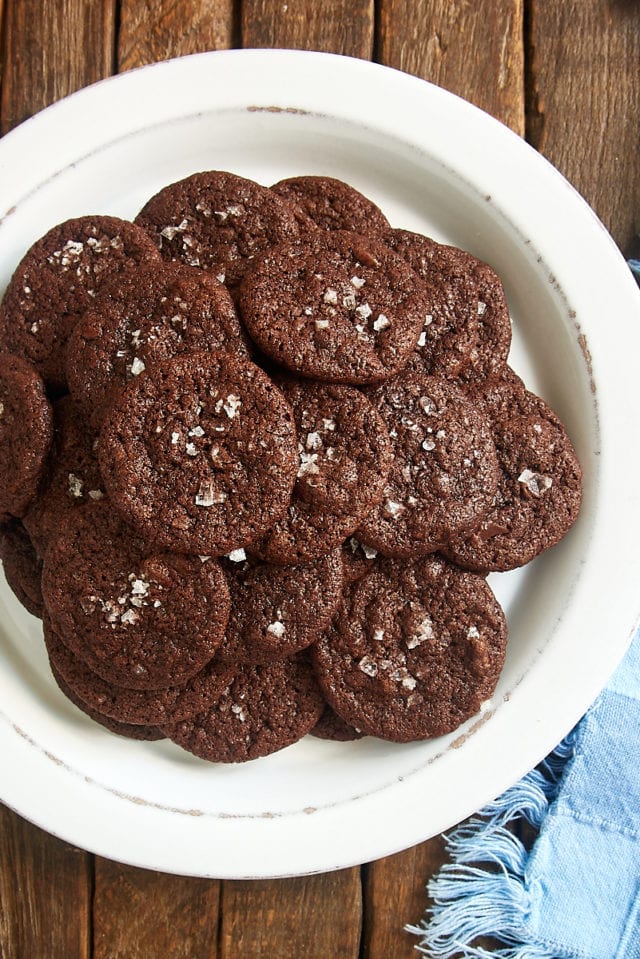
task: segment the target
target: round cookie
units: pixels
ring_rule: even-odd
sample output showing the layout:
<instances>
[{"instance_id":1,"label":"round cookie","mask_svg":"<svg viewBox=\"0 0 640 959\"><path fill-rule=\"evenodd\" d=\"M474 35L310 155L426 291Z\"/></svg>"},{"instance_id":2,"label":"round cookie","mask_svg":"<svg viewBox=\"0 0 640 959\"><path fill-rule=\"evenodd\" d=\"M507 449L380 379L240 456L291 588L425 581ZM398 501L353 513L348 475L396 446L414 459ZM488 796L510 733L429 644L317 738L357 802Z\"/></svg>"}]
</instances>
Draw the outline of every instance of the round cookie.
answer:
<instances>
[{"instance_id":1,"label":"round cookie","mask_svg":"<svg viewBox=\"0 0 640 959\"><path fill-rule=\"evenodd\" d=\"M431 311L429 289L404 260L377 239L341 231L316 231L301 242L284 244L263 255L247 274L240 290L239 301L241 315L250 335L264 353L288 369L309 378L353 384L380 382L390 377L404 366L417 343L426 317Z\"/></svg>"},{"instance_id":2,"label":"round cookie","mask_svg":"<svg viewBox=\"0 0 640 959\"><path fill-rule=\"evenodd\" d=\"M96 454L97 434L87 426L86 419L68 394L57 401L53 405L54 437L52 447L46 470L37 495L24 515L23 521L37 551L43 556L50 541L66 526L70 512L82 504L103 499L105 494Z\"/></svg>"},{"instance_id":3,"label":"round cookie","mask_svg":"<svg viewBox=\"0 0 640 959\"><path fill-rule=\"evenodd\" d=\"M309 646L330 623L341 596L343 573L341 552L337 550L312 564L283 567L263 563L223 561L231 596L231 612L224 640L216 656L224 661L254 664L264 663L288 657Z\"/></svg>"},{"instance_id":4,"label":"round cookie","mask_svg":"<svg viewBox=\"0 0 640 959\"><path fill-rule=\"evenodd\" d=\"M261 540L252 545L251 550L263 559L276 563L305 563L338 548L346 537L358 527L362 518L380 500L391 465L391 447L384 422L368 400L357 389L342 385L285 380L278 382L293 411L298 437L298 465L296 481L287 511Z\"/></svg>"},{"instance_id":5,"label":"round cookie","mask_svg":"<svg viewBox=\"0 0 640 959\"><path fill-rule=\"evenodd\" d=\"M36 370L22 357L6 353L0 353L0 515L22 516L36 494L52 439L53 431L53 419L51 406L45 394L43 382Z\"/></svg>"},{"instance_id":6,"label":"round cookie","mask_svg":"<svg viewBox=\"0 0 640 959\"><path fill-rule=\"evenodd\" d=\"M104 715L88 706L69 686L55 668L50 663L51 673L60 690L70 702L91 719L111 732L126 738L142 741L158 741L166 738L164 734L158 727L145 725L122 723Z\"/></svg>"},{"instance_id":7,"label":"round cookie","mask_svg":"<svg viewBox=\"0 0 640 959\"><path fill-rule=\"evenodd\" d=\"M356 534L358 540L388 556L411 558L438 550L460 531L467 531L475 526L490 507L498 482L498 462L488 419L473 406L458 387L443 378L412 373L395 379L366 393L386 421L394 452L394 461L381 501L367 516Z\"/></svg>"},{"instance_id":8,"label":"round cookie","mask_svg":"<svg viewBox=\"0 0 640 959\"><path fill-rule=\"evenodd\" d=\"M49 387L57 390L66 389L65 352L67 340L75 325L104 281L115 274L137 269L142 263L161 260L154 243L140 227L119 218L95 215L71 219L52 228L29 249L16 269L0 305L0 343L3 349L23 355L36 367Z\"/></svg>"},{"instance_id":9,"label":"round cookie","mask_svg":"<svg viewBox=\"0 0 640 959\"><path fill-rule=\"evenodd\" d=\"M273 191L292 205L302 234L317 228L328 230L345 230L361 233L367 235L381 233L389 229L389 222L377 205L353 187L338 179L326 176L316 176L310 175L289 178L279 181L271 187Z\"/></svg>"},{"instance_id":10,"label":"round cookie","mask_svg":"<svg viewBox=\"0 0 640 959\"><path fill-rule=\"evenodd\" d=\"M448 270L445 262L438 266L437 251L441 245L429 237L402 229L390 229L382 237L383 241L409 264L433 291L431 311L427 316L415 350L407 365L408 369L424 373L438 373L453 378L471 363L473 349L477 351L480 332L476 283L472 272L464 272L454 261Z\"/></svg>"},{"instance_id":11,"label":"round cookie","mask_svg":"<svg viewBox=\"0 0 640 959\"><path fill-rule=\"evenodd\" d=\"M498 487L490 510L477 527L466 537L455 538L445 547L448 557L459 566L480 572L503 571L522 566L559 541L574 523L580 510L582 491L582 473L573 447L564 427L556 415L541 398L526 390L523 384L510 372L485 394L484 406L490 421L500 468Z\"/></svg>"},{"instance_id":12,"label":"round cookie","mask_svg":"<svg viewBox=\"0 0 640 959\"><path fill-rule=\"evenodd\" d=\"M157 726L162 723L172 723L205 711L225 690L233 675L233 668L214 659L185 684L158 690L134 690L113 685L104 681L69 650L52 628L47 615L47 625L43 633L50 662L56 673L84 704L96 712L122 723Z\"/></svg>"},{"instance_id":13,"label":"round cookie","mask_svg":"<svg viewBox=\"0 0 640 959\"><path fill-rule=\"evenodd\" d=\"M50 545L44 559L41 589L52 627L71 651L107 682L133 689L160 689L185 683L211 660L223 638L229 614L229 595L224 574L215 560L202 561L199 557L154 552L123 522L107 500L77 508L69 516L66 527Z\"/></svg>"},{"instance_id":14,"label":"round cookie","mask_svg":"<svg viewBox=\"0 0 640 959\"><path fill-rule=\"evenodd\" d=\"M153 363L165 360L183 351L227 351L239 356L248 356L246 340L228 291L210 274L176 263L160 263L139 269L136 273L118 277L105 284L70 336L67 348L67 377L71 393L97 429L111 402L131 379Z\"/></svg>"},{"instance_id":15,"label":"round cookie","mask_svg":"<svg viewBox=\"0 0 640 959\"><path fill-rule=\"evenodd\" d=\"M186 750L207 761L231 763L242 762L271 754L299 740L315 726L324 708L323 699L310 667L304 659L298 657L264 665L238 667L230 687L207 712L179 723L161 727L166 736Z\"/></svg>"},{"instance_id":16,"label":"round cookie","mask_svg":"<svg viewBox=\"0 0 640 959\"><path fill-rule=\"evenodd\" d=\"M347 723L327 704L318 722L309 733L314 737L330 741L341 742L354 741L358 739L363 738L364 734Z\"/></svg>"},{"instance_id":17,"label":"round cookie","mask_svg":"<svg viewBox=\"0 0 640 959\"><path fill-rule=\"evenodd\" d=\"M179 261L211 271L221 281L232 287L238 284L253 257L272 246L298 236L298 227L292 208L273 192L251 180L227 172L209 171L194 174L161 190L147 202L135 220L157 243L164 260Z\"/></svg>"},{"instance_id":18,"label":"round cookie","mask_svg":"<svg viewBox=\"0 0 640 959\"><path fill-rule=\"evenodd\" d=\"M99 461L107 492L122 515L147 538L178 552L221 555L250 544L274 524L287 508L297 469L297 445L292 413L281 392L256 365L225 353L184 353L151 368L132 380L105 416L99 440Z\"/></svg>"},{"instance_id":19,"label":"round cookie","mask_svg":"<svg viewBox=\"0 0 640 959\"><path fill-rule=\"evenodd\" d=\"M43 606L41 587L42 562L36 552L30 538L21 521L13 520L0 527L0 558L2 562L7 583L21 604L35 617L42 618Z\"/></svg>"},{"instance_id":20,"label":"round cookie","mask_svg":"<svg viewBox=\"0 0 640 959\"><path fill-rule=\"evenodd\" d=\"M507 638L506 619L483 577L457 569L438 557L428 557L410 562L382 561L372 572L349 587L344 595L344 613L335 620L333 627L310 649L316 674L328 703L347 723L370 735L402 743L449 733L475 713L494 690L504 663Z\"/></svg>"}]
</instances>

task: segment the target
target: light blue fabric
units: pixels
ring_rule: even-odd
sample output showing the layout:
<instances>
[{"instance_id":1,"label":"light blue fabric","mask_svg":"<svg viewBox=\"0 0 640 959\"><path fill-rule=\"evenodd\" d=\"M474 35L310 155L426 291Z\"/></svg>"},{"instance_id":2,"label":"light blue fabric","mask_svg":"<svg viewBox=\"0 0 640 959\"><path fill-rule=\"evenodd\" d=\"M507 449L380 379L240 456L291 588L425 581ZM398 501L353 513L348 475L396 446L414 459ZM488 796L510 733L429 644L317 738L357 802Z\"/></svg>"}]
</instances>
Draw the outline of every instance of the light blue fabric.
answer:
<instances>
[{"instance_id":1,"label":"light blue fabric","mask_svg":"<svg viewBox=\"0 0 640 959\"><path fill-rule=\"evenodd\" d=\"M451 860L428 885L435 904L420 927L408 927L421 938L418 949L434 959L499 956L503 959L640 959L640 631L612 680L570 736L546 762L448 838ZM529 851L507 826L523 816L540 831ZM493 936L503 944L491 952L473 946L478 936Z\"/></svg>"}]
</instances>

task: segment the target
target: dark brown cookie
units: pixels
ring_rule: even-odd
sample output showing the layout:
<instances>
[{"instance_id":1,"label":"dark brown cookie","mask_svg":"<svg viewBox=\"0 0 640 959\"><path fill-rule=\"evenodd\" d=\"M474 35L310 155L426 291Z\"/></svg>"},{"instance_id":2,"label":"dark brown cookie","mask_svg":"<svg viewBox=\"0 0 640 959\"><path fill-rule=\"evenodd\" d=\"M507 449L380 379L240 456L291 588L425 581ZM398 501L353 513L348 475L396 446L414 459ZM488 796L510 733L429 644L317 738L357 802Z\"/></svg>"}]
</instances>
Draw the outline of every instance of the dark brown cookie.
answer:
<instances>
[{"instance_id":1,"label":"dark brown cookie","mask_svg":"<svg viewBox=\"0 0 640 959\"><path fill-rule=\"evenodd\" d=\"M99 444L99 461L107 491L121 514L147 538L178 552L221 555L251 543L271 527L287 508L297 469L297 445L292 413L281 392L255 364L225 354L196 353L179 355L147 370L131 382L112 406L103 423Z\"/></svg>"},{"instance_id":2,"label":"dark brown cookie","mask_svg":"<svg viewBox=\"0 0 640 959\"><path fill-rule=\"evenodd\" d=\"M239 296L240 312L250 335L266 355L292 371L314 379L355 384L379 382L387 379L404 366L417 342L430 306L428 291L424 283L403 259L378 240L342 231L318 231L301 242L285 244L262 256L245 277Z\"/></svg>"},{"instance_id":3,"label":"dark brown cookie","mask_svg":"<svg viewBox=\"0 0 640 959\"><path fill-rule=\"evenodd\" d=\"M135 690L115 686L103 680L70 651L53 629L47 614L44 636L50 662L56 673L86 706L98 713L123 723L157 726L162 723L172 723L207 710L225 690L233 675L233 668L214 659L184 685L157 690Z\"/></svg>"},{"instance_id":4,"label":"dark brown cookie","mask_svg":"<svg viewBox=\"0 0 640 959\"><path fill-rule=\"evenodd\" d=\"M43 605L41 587L42 562L37 553L26 530L20 520L13 520L0 527L0 554L7 583L22 605L34 616L42 618Z\"/></svg>"},{"instance_id":5,"label":"dark brown cookie","mask_svg":"<svg viewBox=\"0 0 640 959\"><path fill-rule=\"evenodd\" d=\"M527 391L521 381L510 373L484 395L484 407L490 420L500 468L498 487L491 509L470 536L453 539L446 548L447 555L460 566L481 572L508 570L524 565L558 542L574 523L580 510L582 489L582 474L573 446L560 420L542 399Z\"/></svg>"},{"instance_id":6,"label":"dark brown cookie","mask_svg":"<svg viewBox=\"0 0 640 959\"><path fill-rule=\"evenodd\" d=\"M238 284L253 257L276 244L297 237L298 227L292 208L273 192L251 180L227 172L212 171L197 173L166 187L148 201L134 221L149 233L158 244L163 259L182 262L211 271L221 281L232 287Z\"/></svg>"},{"instance_id":7,"label":"dark brown cookie","mask_svg":"<svg viewBox=\"0 0 640 959\"><path fill-rule=\"evenodd\" d=\"M143 263L160 259L154 243L141 228L121 219L105 216L88 216L69 220L51 229L29 249L16 269L0 306L0 341L3 349L23 355L38 369L48 386L58 390L66 387L65 364L66 342L75 325L104 281L114 274L136 269Z\"/></svg>"},{"instance_id":8,"label":"dark brown cookie","mask_svg":"<svg viewBox=\"0 0 640 959\"><path fill-rule=\"evenodd\" d=\"M370 735L401 742L438 736L453 730L480 709L482 704L493 692L503 666L508 631L503 613L483 577L455 568L437 556L406 563L384 561L345 591L344 607L331 629L310 649L315 670L328 703L348 723Z\"/></svg>"},{"instance_id":9,"label":"dark brown cookie","mask_svg":"<svg viewBox=\"0 0 640 959\"><path fill-rule=\"evenodd\" d=\"M438 550L460 531L467 531L477 524L490 507L498 483L498 462L488 419L471 404L459 388L445 379L413 373L401 376L366 393L387 424L394 452L394 461L381 502L368 515L356 534L359 540L389 556L414 557Z\"/></svg>"},{"instance_id":10,"label":"dark brown cookie","mask_svg":"<svg viewBox=\"0 0 640 959\"><path fill-rule=\"evenodd\" d=\"M454 378L471 363L473 351L477 351L480 335L477 284L472 270L465 272L455 260L448 264L446 258L438 257L439 244L427 236L400 229L391 229L381 237L387 245L406 260L415 271L432 289L431 310L426 319L415 350L408 364L408 368L417 372L442 374Z\"/></svg>"},{"instance_id":11,"label":"dark brown cookie","mask_svg":"<svg viewBox=\"0 0 640 959\"><path fill-rule=\"evenodd\" d=\"M43 382L36 370L22 357L6 353L0 353L0 515L22 516L36 494L53 436L53 419L51 406L46 397Z\"/></svg>"},{"instance_id":12,"label":"dark brown cookie","mask_svg":"<svg viewBox=\"0 0 640 959\"><path fill-rule=\"evenodd\" d=\"M381 233L389 229L388 221L378 206L356 189L341 180L326 176L298 176L282 180L273 185L271 189L292 205L302 233L317 228L328 230L347 230L367 235Z\"/></svg>"},{"instance_id":13,"label":"dark brown cookie","mask_svg":"<svg viewBox=\"0 0 640 959\"><path fill-rule=\"evenodd\" d=\"M42 579L43 598L55 630L74 654L107 682L133 689L158 689L185 683L211 660L223 638L229 613L229 596L224 574L215 560L202 561L199 557L155 553L121 520L109 502L103 501L73 510L65 528L50 545L45 556Z\"/></svg>"},{"instance_id":14,"label":"dark brown cookie","mask_svg":"<svg viewBox=\"0 0 640 959\"><path fill-rule=\"evenodd\" d=\"M350 583L360 578L372 569L374 560L379 556L378 551L374 548L361 543L355 536L351 536L343 543L342 552L344 571L344 583Z\"/></svg>"},{"instance_id":15,"label":"dark brown cookie","mask_svg":"<svg viewBox=\"0 0 640 959\"><path fill-rule=\"evenodd\" d=\"M357 528L361 520L380 499L391 467L391 447L384 422L368 400L357 389L342 385L288 381L278 381L293 410L298 437L298 464L297 477L288 510L261 540L252 545L252 552L266 560L277 563L306 563L338 548L346 537Z\"/></svg>"},{"instance_id":16,"label":"dark brown cookie","mask_svg":"<svg viewBox=\"0 0 640 959\"><path fill-rule=\"evenodd\" d=\"M104 715L86 704L70 687L54 667L50 664L51 672L60 690L77 708L91 719L111 732L126 738L142 741L158 741L166 738L164 733L158 727L145 725L122 723Z\"/></svg>"},{"instance_id":17,"label":"dark brown cookie","mask_svg":"<svg viewBox=\"0 0 640 959\"><path fill-rule=\"evenodd\" d=\"M153 363L166 360L183 351L227 351L239 356L248 356L246 340L229 293L212 275L180 264L161 264L139 269L136 273L118 277L103 285L95 300L71 334L67 348L67 375L70 391L95 427L99 427L105 410L131 379Z\"/></svg>"},{"instance_id":18,"label":"dark brown cookie","mask_svg":"<svg viewBox=\"0 0 640 959\"><path fill-rule=\"evenodd\" d=\"M288 657L309 646L329 624L341 597L343 570L341 552L337 550L312 564L283 567L259 562L224 560L223 565L231 594L231 612L224 640L217 654L218 658L231 662L264 663Z\"/></svg>"},{"instance_id":19,"label":"dark brown cookie","mask_svg":"<svg viewBox=\"0 0 640 959\"><path fill-rule=\"evenodd\" d=\"M208 761L233 763L246 761L270 754L296 742L312 729L320 717L324 703L310 666L302 658L293 658L265 665L239 667L229 688L208 712L174 725L163 725L163 731L169 738L188 751Z\"/></svg>"},{"instance_id":20,"label":"dark brown cookie","mask_svg":"<svg viewBox=\"0 0 640 959\"><path fill-rule=\"evenodd\" d=\"M341 742L354 741L363 737L363 733L347 723L327 704L318 722L309 733L314 737L326 740Z\"/></svg>"},{"instance_id":21,"label":"dark brown cookie","mask_svg":"<svg viewBox=\"0 0 640 959\"><path fill-rule=\"evenodd\" d=\"M105 494L96 455L97 434L89 428L86 419L68 394L54 403L54 438L46 470L37 495L26 512L23 521L37 551L43 556L51 539L66 526L69 513L83 503L102 500Z\"/></svg>"}]
</instances>

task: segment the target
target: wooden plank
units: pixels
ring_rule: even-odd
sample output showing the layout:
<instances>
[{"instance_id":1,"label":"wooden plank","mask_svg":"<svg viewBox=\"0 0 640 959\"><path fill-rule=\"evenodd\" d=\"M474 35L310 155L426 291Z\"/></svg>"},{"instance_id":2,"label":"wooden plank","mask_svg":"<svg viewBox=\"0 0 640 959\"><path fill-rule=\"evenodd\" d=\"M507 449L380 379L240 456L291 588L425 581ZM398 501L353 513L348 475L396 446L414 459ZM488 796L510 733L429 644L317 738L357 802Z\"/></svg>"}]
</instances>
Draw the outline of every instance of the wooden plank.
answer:
<instances>
[{"instance_id":1,"label":"wooden plank","mask_svg":"<svg viewBox=\"0 0 640 959\"><path fill-rule=\"evenodd\" d=\"M49 959L90 959L90 941L91 856L45 833L5 807L0 806L0 847L2 851L2 868L0 872L0 956L4 959L21 959L40 956Z\"/></svg>"},{"instance_id":2,"label":"wooden plank","mask_svg":"<svg viewBox=\"0 0 640 959\"><path fill-rule=\"evenodd\" d=\"M640 4L630 2L603 2L599 0L531 0L527 24L527 36L530 48L528 75L527 119L530 140L576 187L593 207L621 247L628 247L640 219L640 165L637 161L639 144L638 121L640 114Z\"/></svg>"},{"instance_id":3,"label":"wooden plank","mask_svg":"<svg viewBox=\"0 0 640 959\"><path fill-rule=\"evenodd\" d=\"M148 63L188 54L233 47L237 32L234 16L234 0L187 0L177 3L173 0L121 0L118 45L118 70L122 71Z\"/></svg>"},{"instance_id":4,"label":"wooden plank","mask_svg":"<svg viewBox=\"0 0 640 959\"><path fill-rule=\"evenodd\" d=\"M217 959L220 882L213 880L174 876L126 866L96 856L93 925L93 959L148 959L155 956L164 959Z\"/></svg>"},{"instance_id":5,"label":"wooden plank","mask_svg":"<svg viewBox=\"0 0 640 959\"><path fill-rule=\"evenodd\" d=\"M220 959L327 959L334 956L343 959L359 959L362 895L359 867L327 874L282 880L227 881L223 883Z\"/></svg>"},{"instance_id":6,"label":"wooden plank","mask_svg":"<svg viewBox=\"0 0 640 959\"><path fill-rule=\"evenodd\" d=\"M325 0L321 3L305 0L243 0L241 37L243 47L273 47L303 49L330 52L368 59L372 58L374 37L374 0Z\"/></svg>"},{"instance_id":7,"label":"wooden plank","mask_svg":"<svg viewBox=\"0 0 640 959\"><path fill-rule=\"evenodd\" d=\"M443 838L437 837L403 852L376 861L366 866L364 884L364 906L363 959L387 959L392 956L396 959L415 959L418 939L415 935L405 932L404 926L408 924L415 925L420 922L430 902L426 890L426 882L440 867L446 859Z\"/></svg>"},{"instance_id":8,"label":"wooden plank","mask_svg":"<svg viewBox=\"0 0 640 959\"><path fill-rule=\"evenodd\" d=\"M112 71L115 30L115 0L88 3L84 0L60 0L44 3L39 0L22 0L6 4L2 59L3 65L2 90L0 102L0 132L4 133L32 114L73 91L109 75Z\"/></svg>"},{"instance_id":9,"label":"wooden plank","mask_svg":"<svg viewBox=\"0 0 640 959\"><path fill-rule=\"evenodd\" d=\"M380 0L377 40L378 59L383 63L435 83L469 100L499 119L520 134L524 134L523 0L478 0L472 4L467 0L425 0L421 3L407 3L403 0Z\"/></svg>"}]
</instances>

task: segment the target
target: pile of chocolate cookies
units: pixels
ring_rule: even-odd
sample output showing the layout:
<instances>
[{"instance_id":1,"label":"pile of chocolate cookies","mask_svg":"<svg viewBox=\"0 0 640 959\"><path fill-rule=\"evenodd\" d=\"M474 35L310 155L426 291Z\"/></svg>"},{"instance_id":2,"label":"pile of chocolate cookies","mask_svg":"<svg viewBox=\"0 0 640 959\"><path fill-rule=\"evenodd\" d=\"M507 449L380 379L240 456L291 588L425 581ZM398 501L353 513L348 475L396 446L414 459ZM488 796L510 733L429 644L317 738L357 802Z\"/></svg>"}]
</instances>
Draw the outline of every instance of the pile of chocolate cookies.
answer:
<instances>
[{"instance_id":1,"label":"pile of chocolate cookies","mask_svg":"<svg viewBox=\"0 0 640 959\"><path fill-rule=\"evenodd\" d=\"M365 734L403 743L447 733L480 710L499 680L507 642L506 620L486 580L487 573L521 566L558 541L575 521L581 501L581 470L559 417L507 367L512 328L502 285L495 271L466 252L391 226L376 204L345 183L326 177L295 177L268 188L230 173L206 171L166 187L149 200L133 222L95 214L56 225L31 247L17 267L0 305L0 550L8 583L28 611L42 617L51 670L60 687L83 711L114 732L143 740L167 737L207 761L236 762L267 755L311 733L345 741Z\"/></svg>"}]
</instances>

